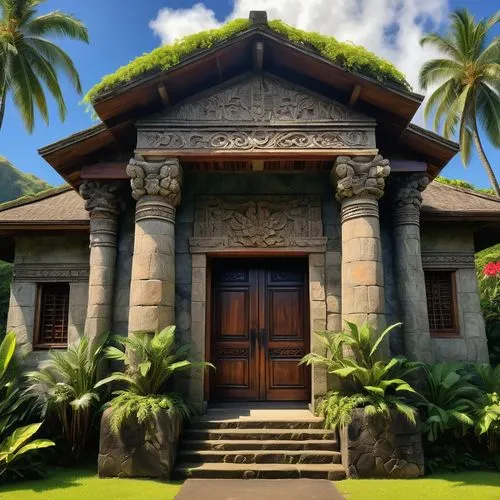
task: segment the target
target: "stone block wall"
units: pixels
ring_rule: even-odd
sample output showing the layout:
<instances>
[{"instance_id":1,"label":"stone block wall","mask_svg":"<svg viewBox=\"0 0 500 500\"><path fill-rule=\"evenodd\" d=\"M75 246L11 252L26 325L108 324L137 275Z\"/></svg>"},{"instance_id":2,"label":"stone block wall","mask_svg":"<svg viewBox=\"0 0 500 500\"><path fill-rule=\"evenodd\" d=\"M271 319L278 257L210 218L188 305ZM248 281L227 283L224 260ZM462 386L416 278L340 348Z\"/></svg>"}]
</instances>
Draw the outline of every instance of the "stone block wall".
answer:
<instances>
[{"instance_id":1,"label":"stone block wall","mask_svg":"<svg viewBox=\"0 0 500 500\"><path fill-rule=\"evenodd\" d=\"M31 237L20 237L16 239L14 266L14 277L11 287L7 329L15 332L18 337L20 343L25 345L28 351L33 350L33 337L35 325L35 314L37 290L37 283L42 282L57 281L70 282L70 291L68 325L68 342L74 342L83 335L87 307L89 254L88 234L79 235ZM27 364L34 365L46 357L46 351L34 351L27 357Z\"/></svg>"},{"instance_id":2,"label":"stone block wall","mask_svg":"<svg viewBox=\"0 0 500 500\"><path fill-rule=\"evenodd\" d=\"M478 286L474 265L474 253L473 226L464 223L456 224L448 223L444 232L442 224L430 223L424 223L421 232L423 269L438 269L454 271L456 287L458 314L459 336L455 338L433 338L432 342L436 361L444 361L488 362L487 344L484 321L481 310Z\"/></svg>"}]
</instances>

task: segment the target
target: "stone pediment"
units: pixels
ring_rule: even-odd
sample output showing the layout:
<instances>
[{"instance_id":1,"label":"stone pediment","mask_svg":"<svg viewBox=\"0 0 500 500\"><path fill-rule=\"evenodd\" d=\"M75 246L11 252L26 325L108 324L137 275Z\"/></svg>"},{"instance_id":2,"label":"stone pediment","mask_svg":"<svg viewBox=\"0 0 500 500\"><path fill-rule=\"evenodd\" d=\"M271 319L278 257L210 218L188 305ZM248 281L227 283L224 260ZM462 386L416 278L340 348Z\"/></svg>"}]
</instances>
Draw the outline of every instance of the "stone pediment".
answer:
<instances>
[{"instance_id":1,"label":"stone pediment","mask_svg":"<svg viewBox=\"0 0 500 500\"><path fill-rule=\"evenodd\" d=\"M339 103L300 87L268 75L250 74L226 84L206 90L147 119L137 122L138 132L137 151L166 150L184 155L189 154L197 155L202 151L207 151L228 153L233 152L273 151L353 150L373 150L375 146L375 121Z\"/></svg>"},{"instance_id":2,"label":"stone pediment","mask_svg":"<svg viewBox=\"0 0 500 500\"><path fill-rule=\"evenodd\" d=\"M167 110L154 121L177 122L202 122L206 123L223 122L238 122L248 124L264 123L277 124L304 122L356 122L373 122L375 121L352 110L341 104L297 86L292 85L280 79L266 75L262 76L254 74L243 79L202 93Z\"/></svg>"}]
</instances>

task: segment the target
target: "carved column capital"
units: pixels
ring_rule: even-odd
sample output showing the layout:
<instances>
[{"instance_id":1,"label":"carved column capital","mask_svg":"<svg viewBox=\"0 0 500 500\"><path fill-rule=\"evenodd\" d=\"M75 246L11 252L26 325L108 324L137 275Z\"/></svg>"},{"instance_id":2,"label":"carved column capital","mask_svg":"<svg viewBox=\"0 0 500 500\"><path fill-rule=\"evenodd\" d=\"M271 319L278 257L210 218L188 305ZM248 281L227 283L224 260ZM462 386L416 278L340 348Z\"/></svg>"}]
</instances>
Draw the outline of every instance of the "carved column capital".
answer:
<instances>
[{"instance_id":1,"label":"carved column capital","mask_svg":"<svg viewBox=\"0 0 500 500\"><path fill-rule=\"evenodd\" d=\"M422 193L429 183L427 175L423 173L416 173L406 176L396 177L393 195L393 203L394 207L393 218L394 225L410 224L419 225L420 219L420 209L422 202Z\"/></svg>"},{"instance_id":2,"label":"carved column capital","mask_svg":"<svg viewBox=\"0 0 500 500\"><path fill-rule=\"evenodd\" d=\"M377 200L384 195L385 179L390 173L389 160L385 159L380 155L374 156L357 156L353 157L343 156L338 156L332 171L332 181L336 183L336 197L339 202L355 197L358 198L367 198Z\"/></svg>"},{"instance_id":3,"label":"carved column capital","mask_svg":"<svg viewBox=\"0 0 500 500\"><path fill-rule=\"evenodd\" d=\"M119 187L119 183L103 183L95 181L85 181L80 187L80 194L85 201L85 208L90 214L90 247L116 247L117 241L117 219L122 203L122 201L117 194Z\"/></svg>"},{"instance_id":4,"label":"carved column capital","mask_svg":"<svg viewBox=\"0 0 500 500\"><path fill-rule=\"evenodd\" d=\"M126 173L131 179L132 197L138 201L145 196L159 196L163 198L174 208L180 204L181 198L181 190L183 173L182 168L177 158L169 158L159 162L150 162L135 159L131 159L126 169Z\"/></svg>"},{"instance_id":5,"label":"carved column capital","mask_svg":"<svg viewBox=\"0 0 500 500\"><path fill-rule=\"evenodd\" d=\"M109 183L105 183L94 181L85 181L80 186L79 190L80 194L85 201L85 209L90 212L91 216L96 212L108 213L111 216L117 216L120 210L122 202L117 193L119 188L119 184L115 182Z\"/></svg>"}]
</instances>

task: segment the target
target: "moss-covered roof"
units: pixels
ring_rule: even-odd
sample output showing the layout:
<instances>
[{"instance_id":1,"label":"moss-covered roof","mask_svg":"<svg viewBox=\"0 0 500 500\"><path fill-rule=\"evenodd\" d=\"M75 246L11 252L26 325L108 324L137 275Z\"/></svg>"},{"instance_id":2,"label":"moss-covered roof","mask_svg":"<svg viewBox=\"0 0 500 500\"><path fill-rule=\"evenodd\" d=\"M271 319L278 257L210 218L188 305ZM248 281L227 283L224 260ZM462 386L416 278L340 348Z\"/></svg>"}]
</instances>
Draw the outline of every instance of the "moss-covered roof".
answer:
<instances>
[{"instance_id":1,"label":"moss-covered roof","mask_svg":"<svg viewBox=\"0 0 500 500\"><path fill-rule=\"evenodd\" d=\"M95 101L100 94L113 88L126 83L152 70L166 70L178 64L184 59L198 50L207 49L227 40L248 29L253 25L249 19L236 19L217 29L204 31L176 40L173 44L160 47L138 57L115 72L106 76L96 85L90 89L84 98L84 102L91 103ZM391 83L407 89L410 87L403 74L391 63L377 56L363 47L344 42L340 42L333 37L314 32L307 32L290 26L279 20L272 20L267 23L267 29L284 37L296 45L311 48L327 59L349 71L355 71L384 83Z\"/></svg>"}]
</instances>

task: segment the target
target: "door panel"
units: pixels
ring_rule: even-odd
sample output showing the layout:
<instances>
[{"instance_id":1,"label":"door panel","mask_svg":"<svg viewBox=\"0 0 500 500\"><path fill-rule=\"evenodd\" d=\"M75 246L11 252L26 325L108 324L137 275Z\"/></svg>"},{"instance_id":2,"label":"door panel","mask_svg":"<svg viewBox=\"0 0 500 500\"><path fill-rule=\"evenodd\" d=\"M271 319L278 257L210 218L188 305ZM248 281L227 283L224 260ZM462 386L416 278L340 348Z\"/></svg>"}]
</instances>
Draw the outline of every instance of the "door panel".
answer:
<instances>
[{"instance_id":1,"label":"door panel","mask_svg":"<svg viewBox=\"0 0 500 500\"><path fill-rule=\"evenodd\" d=\"M230 399L253 400L258 398L257 356L255 341L255 320L257 308L257 301L255 281L255 271L234 264L230 266L219 266L214 271L212 339L212 361L217 368L212 378L212 396L216 399Z\"/></svg>"},{"instance_id":2,"label":"door panel","mask_svg":"<svg viewBox=\"0 0 500 500\"><path fill-rule=\"evenodd\" d=\"M264 300L264 318L266 325L266 348L263 354L265 358L266 375L264 383L265 400L307 400L309 396L309 369L303 365L299 365L300 359L307 353L309 344L305 294L306 274L303 261L288 262L284 260L279 265L266 272L263 290Z\"/></svg>"},{"instance_id":3,"label":"door panel","mask_svg":"<svg viewBox=\"0 0 500 500\"><path fill-rule=\"evenodd\" d=\"M307 309L307 279L306 266L303 260L282 258L261 260L225 260L214 263L213 269L211 347L212 361L217 368L212 380L211 397L218 400L277 400L304 401L310 398L310 369L298 363L309 347L309 332Z\"/></svg>"}]
</instances>

